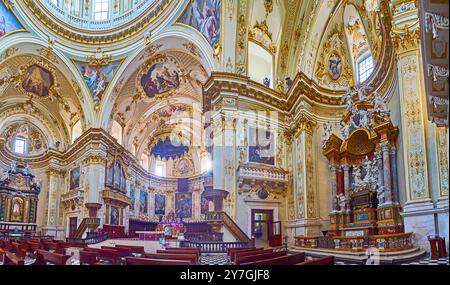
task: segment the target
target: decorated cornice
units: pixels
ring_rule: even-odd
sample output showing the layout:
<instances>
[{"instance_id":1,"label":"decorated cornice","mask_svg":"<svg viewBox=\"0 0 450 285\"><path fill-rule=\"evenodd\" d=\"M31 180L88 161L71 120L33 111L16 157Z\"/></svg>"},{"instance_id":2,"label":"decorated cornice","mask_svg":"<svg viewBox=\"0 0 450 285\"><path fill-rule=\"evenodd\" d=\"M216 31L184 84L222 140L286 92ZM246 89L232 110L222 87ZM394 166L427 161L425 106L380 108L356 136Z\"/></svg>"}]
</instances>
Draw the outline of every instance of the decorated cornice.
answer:
<instances>
[{"instance_id":1,"label":"decorated cornice","mask_svg":"<svg viewBox=\"0 0 450 285\"><path fill-rule=\"evenodd\" d=\"M85 29L79 28L64 21L56 16L44 5L39 1L25 0L15 2L26 15L34 15L34 20L40 21L45 27L51 30L60 36L68 40L84 44L105 44L114 43L120 40L126 39L139 33L158 20L167 17L174 9L178 5L178 1L166 0L156 1L135 17L116 27L108 29Z\"/></svg>"},{"instance_id":2,"label":"decorated cornice","mask_svg":"<svg viewBox=\"0 0 450 285\"><path fill-rule=\"evenodd\" d=\"M412 29L406 26L398 29L394 28L391 33L392 39L393 44L397 52L397 54L401 54L409 51L418 49L420 42L420 32L419 28Z\"/></svg>"}]
</instances>

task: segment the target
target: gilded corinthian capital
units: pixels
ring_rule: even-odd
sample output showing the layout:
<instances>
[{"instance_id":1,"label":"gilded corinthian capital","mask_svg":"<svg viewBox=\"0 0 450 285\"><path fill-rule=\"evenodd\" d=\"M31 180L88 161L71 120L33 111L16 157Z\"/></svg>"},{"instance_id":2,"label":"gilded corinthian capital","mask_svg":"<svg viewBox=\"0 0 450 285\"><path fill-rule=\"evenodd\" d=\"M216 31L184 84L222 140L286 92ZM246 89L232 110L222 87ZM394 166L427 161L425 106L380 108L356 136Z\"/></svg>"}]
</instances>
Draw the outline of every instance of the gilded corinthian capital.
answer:
<instances>
[{"instance_id":1,"label":"gilded corinthian capital","mask_svg":"<svg viewBox=\"0 0 450 285\"><path fill-rule=\"evenodd\" d=\"M420 30L418 27L413 29L406 26L400 29L394 27L391 32L391 38L394 46L397 52L397 54L401 54L409 51L418 49L420 42Z\"/></svg>"}]
</instances>

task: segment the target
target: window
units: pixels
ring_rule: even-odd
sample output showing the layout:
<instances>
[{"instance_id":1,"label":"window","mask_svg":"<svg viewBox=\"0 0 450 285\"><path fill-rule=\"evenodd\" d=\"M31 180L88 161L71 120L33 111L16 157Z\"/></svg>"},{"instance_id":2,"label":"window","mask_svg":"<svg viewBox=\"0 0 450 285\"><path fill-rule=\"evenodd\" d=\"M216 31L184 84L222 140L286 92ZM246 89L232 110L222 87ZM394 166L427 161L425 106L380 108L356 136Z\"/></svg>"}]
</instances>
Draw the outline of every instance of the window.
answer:
<instances>
[{"instance_id":1,"label":"window","mask_svg":"<svg viewBox=\"0 0 450 285\"><path fill-rule=\"evenodd\" d=\"M74 143L77 138L81 136L82 132L82 129L81 120L79 120L73 125L72 130L72 143Z\"/></svg>"},{"instance_id":2,"label":"window","mask_svg":"<svg viewBox=\"0 0 450 285\"><path fill-rule=\"evenodd\" d=\"M141 165L147 172L149 169L149 159L148 155L144 154L142 154L141 159Z\"/></svg>"},{"instance_id":3,"label":"window","mask_svg":"<svg viewBox=\"0 0 450 285\"><path fill-rule=\"evenodd\" d=\"M14 152L18 154L25 154L26 150L26 139L21 137L16 137L14 141Z\"/></svg>"},{"instance_id":4,"label":"window","mask_svg":"<svg viewBox=\"0 0 450 285\"><path fill-rule=\"evenodd\" d=\"M359 62L358 66L359 74L359 82L361 83L367 80L372 73L374 68L374 65L372 55L370 55L368 56Z\"/></svg>"},{"instance_id":5,"label":"window","mask_svg":"<svg viewBox=\"0 0 450 285\"><path fill-rule=\"evenodd\" d=\"M155 165L155 175L158 176L162 177L165 176L165 163L161 161L157 161Z\"/></svg>"},{"instance_id":6,"label":"window","mask_svg":"<svg viewBox=\"0 0 450 285\"><path fill-rule=\"evenodd\" d=\"M104 20L108 19L109 7L109 0L95 0L94 3L94 20Z\"/></svg>"}]
</instances>

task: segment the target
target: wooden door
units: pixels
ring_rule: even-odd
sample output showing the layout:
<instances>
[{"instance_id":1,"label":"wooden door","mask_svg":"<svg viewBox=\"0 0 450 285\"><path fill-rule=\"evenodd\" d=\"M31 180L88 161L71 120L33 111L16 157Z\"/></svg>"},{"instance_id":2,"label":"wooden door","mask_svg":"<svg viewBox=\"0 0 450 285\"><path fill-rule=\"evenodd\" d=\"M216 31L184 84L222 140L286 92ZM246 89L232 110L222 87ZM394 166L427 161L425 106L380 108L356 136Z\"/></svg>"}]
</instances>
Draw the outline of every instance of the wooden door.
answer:
<instances>
[{"instance_id":1,"label":"wooden door","mask_svg":"<svg viewBox=\"0 0 450 285\"><path fill-rule=\"evenodd\" d=\"M274 247L281 246L282 244L281 225L281 221L276 221L278 222L273 222L271 227L272 231L272 233L271 237L269 241L269 245L272 247Z\"/></svg>"}]
</instances>

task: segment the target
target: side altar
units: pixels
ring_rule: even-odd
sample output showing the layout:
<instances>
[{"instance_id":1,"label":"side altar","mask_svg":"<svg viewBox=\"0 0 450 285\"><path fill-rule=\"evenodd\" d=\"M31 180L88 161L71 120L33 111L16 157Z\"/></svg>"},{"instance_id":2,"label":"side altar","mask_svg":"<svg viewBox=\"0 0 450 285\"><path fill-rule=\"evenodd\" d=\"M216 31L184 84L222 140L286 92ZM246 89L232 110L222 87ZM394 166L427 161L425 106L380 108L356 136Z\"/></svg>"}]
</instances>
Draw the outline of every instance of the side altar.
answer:
<instances>
[{"instance_id":1,"label":"side altar","mask_svg":"<svg viewBox=\"0 0 450 285\"><path fill-rule=\"evenodd\" d=\"M10 166L9 170L4 170L0 177L0 232L10 232L31 233L36 231L36 225L38 198L41 188L41 183L38 178L33 175L31 168L27 165L20 165L13 161Z\"/></svg>"},{"instance_id":2,"label":"side altar","mask_svg":"<svg viewBox=\"0 0 450 285\"><path fill-rule=\"evenodd\" d=\"M401 209L399 202L396 160L397 153L396 142L399 131L392 123L390 119L390 113L384 100L379 94L366 95L364 87L350 87L343 99L346 105L346 110L340 123L340 136L332 133L332 127L329 123L324 125L324 134L322 138L322 144L323 154L328 158L331 181L332 210L330 214L330 228L327 232L325 237L297 237L297 245L308 247L324 247L332 249L345 250L363 250L369 247L377 248L382 251L400 250L412 248L413 233L405 233L402 219L400 215Z\"/></svg>"}]
</instances>

